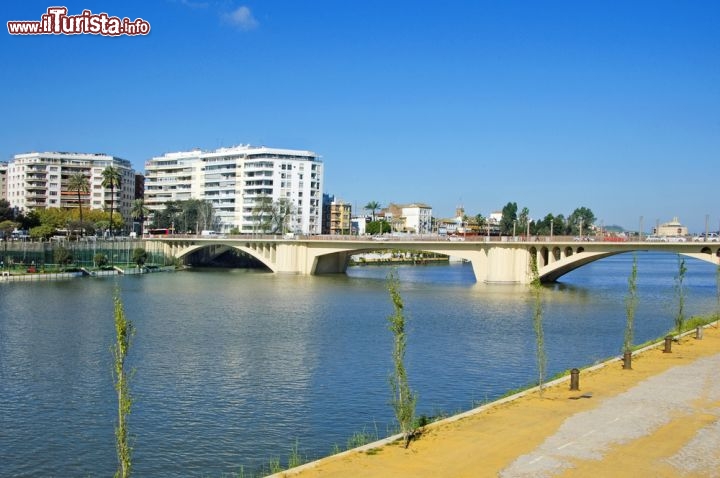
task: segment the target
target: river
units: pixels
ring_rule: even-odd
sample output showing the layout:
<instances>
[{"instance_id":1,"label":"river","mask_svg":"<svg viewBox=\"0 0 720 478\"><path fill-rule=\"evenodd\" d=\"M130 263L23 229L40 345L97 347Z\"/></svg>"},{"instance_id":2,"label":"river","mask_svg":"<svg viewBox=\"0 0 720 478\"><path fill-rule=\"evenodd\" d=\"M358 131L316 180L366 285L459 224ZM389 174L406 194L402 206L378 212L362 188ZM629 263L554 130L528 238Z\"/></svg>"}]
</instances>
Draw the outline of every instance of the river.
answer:
<instances>
[{"instance_id":1,"label":"river","mask_svg":"<svg viewBox=\"0 0 720 478\"><path fill-rule=\"evenodd\" d=\"M129 426L134 439L133 465L136 476L228 476L241 470L256 471L275 457L285 464L296 442L302 457L315 458L330 453L336 445L343 450L352 434L362 432L384 436L394 432L388 385L392 338L386 323L392 308L385 282L389 266L351 267L346 275L308 277L270 274L255 271L206 269L101 279L91 278L39 283L0 283L0 476L111 476L116 468L113 429L117 404L111 374L114 333L112 292L118 290L136 331L127 361L136 370L130 386L134 401ZM531 295L526 286L476 284L469 264L397 266L408 319L407 367L410 385L418 394L418 414L434 415L462 411L536 381ZM562 282L543 288L543 313L549 375L598 362L620 353L625 321L625 299L633 255L626 254L597 261L562 278ZM638 253L638 287L640 298L636 318L636 344L664 335L672 328L678 301L674 290L679 261L675 255ZM689 258L685 284L687 315L713 313L717 310L716 268Z\"/></svg>"}]
</instances>

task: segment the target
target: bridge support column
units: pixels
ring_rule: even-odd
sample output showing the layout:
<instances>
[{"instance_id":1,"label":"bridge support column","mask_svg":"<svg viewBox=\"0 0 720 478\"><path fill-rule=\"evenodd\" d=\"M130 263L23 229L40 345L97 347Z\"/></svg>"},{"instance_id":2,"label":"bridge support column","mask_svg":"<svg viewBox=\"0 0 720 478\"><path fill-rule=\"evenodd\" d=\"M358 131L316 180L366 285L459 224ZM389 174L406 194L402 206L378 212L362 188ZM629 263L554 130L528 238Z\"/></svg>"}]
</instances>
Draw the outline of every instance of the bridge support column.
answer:
<instances>
[{"instance_id":1,"label":"bridge support column","mask_svg":"<svg viewBox=\"0 0 720 478\"><path fill-rule=\"evenodd\" d=\"M524 284L529 283L531 279L530 268L530 254L528 250L523 247L490 247L488 251L487 269L485 281L489 283L517 283Z\"/></svg>"}]
</instances>

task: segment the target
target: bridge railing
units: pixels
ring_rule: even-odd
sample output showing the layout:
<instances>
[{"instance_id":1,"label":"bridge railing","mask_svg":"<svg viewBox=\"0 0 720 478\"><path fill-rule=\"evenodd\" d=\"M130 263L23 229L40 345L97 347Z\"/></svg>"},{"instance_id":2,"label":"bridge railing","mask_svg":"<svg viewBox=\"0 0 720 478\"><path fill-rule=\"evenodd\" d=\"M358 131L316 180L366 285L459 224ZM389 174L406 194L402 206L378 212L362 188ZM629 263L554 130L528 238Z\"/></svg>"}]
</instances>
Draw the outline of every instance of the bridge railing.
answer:
<instances>
[{"instance_id":1,"label":"bridge railing","mask_svg":"<svg viewBox=\"0 0 720 478\"><path fill-rule=\"evenodd\" d=\"M174 234L172 235L144 235L143 239L197 239L210 242L216 242L223 239L240 240L266 240L279 241L283 240L292 241L336 241L340 242L355 241L375 241L380 243L388 241L399 242L493 242L497 243L520 242L571 242L604 240L596 237L581 238L570 236L554 236L532 235L528 237L524 235L508 236L469 235L407 234L361 235L295 235L265 234L227 234L211 237L205 237L194 234ZM625 238L614 238L612 242L624 242Z\"/></svg>"}]
</instances>

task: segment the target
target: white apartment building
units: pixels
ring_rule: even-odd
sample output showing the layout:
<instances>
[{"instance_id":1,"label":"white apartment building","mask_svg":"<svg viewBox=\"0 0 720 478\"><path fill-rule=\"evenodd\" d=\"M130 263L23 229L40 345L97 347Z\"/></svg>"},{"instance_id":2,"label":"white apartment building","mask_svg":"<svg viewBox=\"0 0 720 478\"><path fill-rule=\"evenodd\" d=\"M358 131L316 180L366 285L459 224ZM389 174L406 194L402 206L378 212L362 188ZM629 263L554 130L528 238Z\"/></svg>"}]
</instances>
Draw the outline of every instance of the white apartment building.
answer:
<instances>
[{"instance_id":1,"label":"white apartment building","mask_svg":"<svg viewBox=\"0 0 720 478\"><path fill-rule=\"evenodd\" d=\"M430 233L432 228L432 207L425 204L417 203L401 206L401 213L405 220L405 228L409 231L420 234Z\"/></svg>"},{"instance_id":2,"label":"white apartment building","mask_svg":"<svg viewBox=\"0 0 720 478\"><path fill-rule=\"evenodd\" d=\"M145 167L145 204L152 211L163 210L167 201L180 201L190 199L208 200L213 206L216 218L213 228L219 232L229 232L235 227L242 233L258 232L257 207L262 200L276 202L283 199L292 205L292 213L286 227L287 232L307 234L320 234L321 225L323 166L319 157L311 151L271 148L263 146L240 145L209 151L196 150L170 153L147 160Z\"/></svg>"},{"instance_id":3,"label":"white apartment building","mask_svg":"<svg viewBox=\"0 0 720 478\"><path fill-rule=\"evenodd\" d=\"M103 177L102 172L108 166L114 166L120 173L121 185L114 190L113 209L121 214L126 224L132 223L130 216L135 186L135 173L129 161L102 153L40 152L16 154L7 166L6 181L7 199L12 207L16 207L24 213L39 209L56 208L77 208L79 204L76 191L70 191L68 187L69 178L74 174L80 172L88 178L89 188L88 194L81 194L80 203L84 209L104 209L109 207L111 196L110 189L102 186Z\"/></svg>"}]
</instances>

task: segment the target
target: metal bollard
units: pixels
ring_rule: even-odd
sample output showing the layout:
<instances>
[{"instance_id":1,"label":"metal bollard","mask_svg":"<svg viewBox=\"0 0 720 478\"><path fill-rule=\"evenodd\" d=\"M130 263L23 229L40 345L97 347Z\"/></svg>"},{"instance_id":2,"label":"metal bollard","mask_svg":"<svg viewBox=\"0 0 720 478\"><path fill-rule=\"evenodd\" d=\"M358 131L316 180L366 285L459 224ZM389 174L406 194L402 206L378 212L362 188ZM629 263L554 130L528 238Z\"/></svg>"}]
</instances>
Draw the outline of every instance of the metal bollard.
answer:
<instances>
[{"instance_id":1,"label":"metal bollard","mask_svg":"<svg viewBox=\"0 0 720 478\"><path fill-rule=\"evenodd\" d=\"M696 339L701 340L703 337L703 327L701 326L697 326L696 331Z\"/></svg>"},{"instance_id":2,"label":"metal bollard","mask_svg":"<svg viewBox=\"0 0 720 478\"><path fill-rule=\"evenodd\" d=\"M670 335L669 335L665 337L665 347L663 352L666 353L670 353L672 352L671 347L672 349L672 343L673 337Z\"/></svg>"},{"instance_id":3,"label":"metal bollard","mask_svg":"<svg viewBox=\"0 0 720 478\"><path fill-rule=\"evenodd\" d=\"M576 391L580 390L579 385L579 373L580 373L579 369L575 368L573 368L570 373L570 391Z\"/></svg>"}]
</instances>

